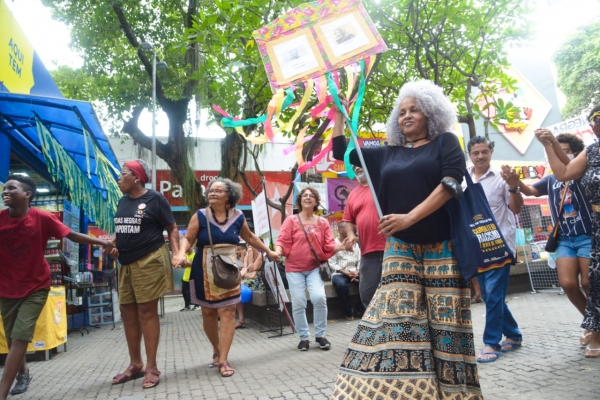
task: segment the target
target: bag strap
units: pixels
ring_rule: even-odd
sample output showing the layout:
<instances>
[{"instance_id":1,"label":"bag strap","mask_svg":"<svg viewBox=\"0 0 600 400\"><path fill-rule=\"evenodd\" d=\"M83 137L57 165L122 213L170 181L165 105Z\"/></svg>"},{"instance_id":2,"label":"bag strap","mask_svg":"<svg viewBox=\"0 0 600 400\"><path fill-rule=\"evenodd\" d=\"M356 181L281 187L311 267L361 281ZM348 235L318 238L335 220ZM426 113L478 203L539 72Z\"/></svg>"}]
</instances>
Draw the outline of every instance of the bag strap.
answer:
<instances>
[{"instance_id":1,"label":"bag strap","mask_svg":"<svg viewBox=\"0 0 600 400\"><path fill-rule=\"evenodd\" d=\"M307 239L308 243L314 257L317 262L317 266L321 264L321 263L309 239L306 231L299 215L296 216L299 222L306 239Z\"/></svg>"},{"instance_id":2,"label":"bag strap","mask_svg":"<svg viewBox=\"0 0 600 400\"><path fill-rule=\"evenodd\" d=\"M560 225L560 219L563 208L564 202L566 198L566 194L568 190L569 184L570 186L571 181L570 181L566 183L563 191L559 208L557 215L557 220L554 227L552 234L553 237L557 237Z\"/></svg>"},{"instance_id":3,"label":"bag strap","mask_svg":"<svg viewBox=\"0 0 600 400\"><path fill-rule=\"evenodd\" d=\"M208 206L206 209L206 211L207 227L210 245L211 247L212 256L216 255L215 254L212 238L211 232L210 219L210 210Z\"/></svg>"}]
</instances>

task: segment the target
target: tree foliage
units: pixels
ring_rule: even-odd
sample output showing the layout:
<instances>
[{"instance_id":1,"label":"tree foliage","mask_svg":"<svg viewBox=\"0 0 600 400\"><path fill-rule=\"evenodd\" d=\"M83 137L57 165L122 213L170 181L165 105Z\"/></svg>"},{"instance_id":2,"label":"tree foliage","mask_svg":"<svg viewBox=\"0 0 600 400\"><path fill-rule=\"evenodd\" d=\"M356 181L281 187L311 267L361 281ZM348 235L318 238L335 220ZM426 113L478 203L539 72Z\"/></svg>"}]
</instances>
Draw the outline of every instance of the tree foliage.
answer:
<instances>
[{"instance_id":1,"label":"tree foliage","mask_svg":"<svg viewBox=\"0 0 600 400\"><path fill-rule=\"evenodd\" d=\"M199 185L195 180L187 156L189 127L188 104L192 100L205 110L215 103L233 115L243 118L253 118L265 113L272 95L259 53L252 38L252 32L305 1L295 0L149 0L142 2L115 0L82 2L74 0L43 0L55 17L71 26L73 47L83 55L85 65L79 70L60 69L54 75L60 87L70 95L87 100L99 100L106 105L107 113L118 124L115 128L129 134L141 147L150 148L149 134L140 130L138 120L141 111L151 105L151 54L140 49L140 42L152 42L160 58L169 64L168 70L159 70L157 76L157 103L169 117L169 138L166 144L157 143L157 155L166 161L183 187L187 204L194 209L200 206ZM492 93L515 84L502 71L507 65L505 45L522 39L527 32L523 20L526 10L521 0L497 0L484 2L471 0L365 0L364 5L389 48L371 74L363 107L361 130L371 130L376 123L385 122L397 93L404 82L423 78L430 79L442 87L457 105L459 120L470 125L471 136L475 134L474 119L486 116L474 101L477 93ZM242 177L250 155L257 151L236 133L230 132L222 147L222 174L231 178ZM305 154L309 158L319 147L318 135L306 145ZM325 129L321 121L315 121L308 133L318 133ZM307 119L299 118L292 131L296 134ZM261 127L245 128L246 133L260 132ZM308 107L315 103L314 97Z\"/></svg>"},{"instance_id":2,"label":"tree foliage","mask_svg":"<svg viewBox=\"0 0 600 400\"><path fill-rule=\"evenodd\" d=\"M558 75L557 85L565 95L567 100L566 104L562 111L563 118L568 118L578 115L583 111L600 102L600 22L595 22L582 27L561 46L554 56L554 61L557 67Z\"/></svg>"}]
</instances>

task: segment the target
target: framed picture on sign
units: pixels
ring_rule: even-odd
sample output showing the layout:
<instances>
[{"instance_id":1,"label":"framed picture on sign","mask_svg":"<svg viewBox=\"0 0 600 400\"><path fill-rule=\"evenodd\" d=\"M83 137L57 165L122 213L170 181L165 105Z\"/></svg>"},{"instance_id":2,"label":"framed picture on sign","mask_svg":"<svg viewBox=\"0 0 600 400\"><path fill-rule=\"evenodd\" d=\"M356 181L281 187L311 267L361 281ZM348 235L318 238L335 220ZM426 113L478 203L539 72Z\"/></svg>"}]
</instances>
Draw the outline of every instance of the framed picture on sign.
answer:
<instances>
[{"instance_id":1,"label":"framed picture on sign","mask_svg":"<svg viewBox=\"0 0 600 400\"><path fill-rule=\"evenodd\" d=\"M378 40L372 32L364 18L358 10L355 9L349 12L343 13L338 16L331 18L314 25L315 31L328 57L332 64L336 64L344 60L366 51L379 45Z\"/></svg>"},{"instance_id":2,"label":"framed picture on sign","mask_svg":"<svg viewBox=\"0 0 600 400\"><path fill-rule=\"evenodd\" d=\"M279 84L284 84L290 82L303 76L308 75L325 68L325 64L318 50L316 43L309 30L301 30L293 34L285 36L267 43L267 50L272 61L273 69Z\"/></svg>"}]
</instances>

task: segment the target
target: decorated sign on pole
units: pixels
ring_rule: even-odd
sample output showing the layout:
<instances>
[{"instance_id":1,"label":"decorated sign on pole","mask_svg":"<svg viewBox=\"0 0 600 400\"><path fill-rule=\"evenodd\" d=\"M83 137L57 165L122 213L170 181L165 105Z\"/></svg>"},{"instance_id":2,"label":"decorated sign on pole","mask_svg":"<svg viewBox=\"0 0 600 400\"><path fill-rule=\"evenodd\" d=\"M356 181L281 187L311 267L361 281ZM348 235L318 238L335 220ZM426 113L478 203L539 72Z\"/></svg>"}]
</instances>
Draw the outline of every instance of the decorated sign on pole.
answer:
<instances>
[{"instance_id":1,"label":"decorated sign on pole","mask_svg":"<svg viewBox=\"0 0 600 400\"><path fill-rule=\"evenodd\" d=\"M261 236L269 231L269 219L267 213L268 213L265 193L263 190L252 202L252 211L254 227L254 232L257 236Z\"/></svg>"}]
</instances>

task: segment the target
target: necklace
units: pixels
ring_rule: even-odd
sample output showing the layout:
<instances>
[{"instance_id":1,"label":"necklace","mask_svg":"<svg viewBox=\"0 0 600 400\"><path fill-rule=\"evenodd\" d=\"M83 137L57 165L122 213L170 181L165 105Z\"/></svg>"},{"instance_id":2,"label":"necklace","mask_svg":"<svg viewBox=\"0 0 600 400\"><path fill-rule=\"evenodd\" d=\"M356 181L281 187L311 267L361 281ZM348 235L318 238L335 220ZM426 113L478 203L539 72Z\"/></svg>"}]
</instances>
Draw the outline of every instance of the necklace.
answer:
<instances>
[{"instance_id":1,"label":"necklace","mask_svg":"<svg viewBox=\"0 0 600 400\"><path fill-rule=\"evenodd\" d=\"M226 209L226 213L225 220L222 222L218 221L217 217L216 219L216 214L214 210L211 205L210 209L212 213L213 218L218 225L225 225L228 220L229 216L229 209Z\"/></svg>"},{"instance_id":2,"label":"necklace","mask_svg":"<svg viewBox=\"0 0 600 400\"><path fill-rule=\"evenodd\" d=\"M409 141L408 140L408 145L407 143L406 147L411 148L415 147L414 146L413 143L423 140L427 139L427 136L421 138Z\"/></svg>"}]
</instances>

